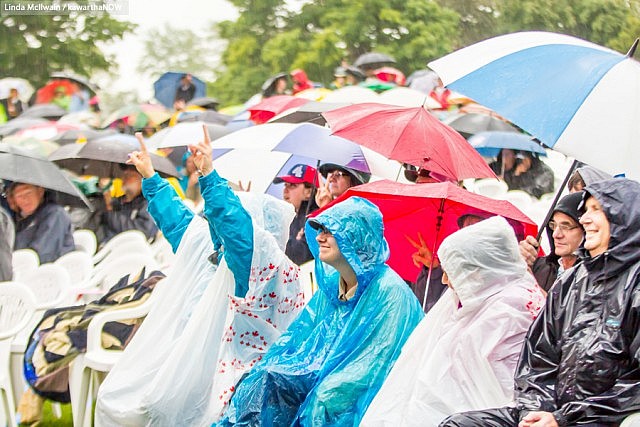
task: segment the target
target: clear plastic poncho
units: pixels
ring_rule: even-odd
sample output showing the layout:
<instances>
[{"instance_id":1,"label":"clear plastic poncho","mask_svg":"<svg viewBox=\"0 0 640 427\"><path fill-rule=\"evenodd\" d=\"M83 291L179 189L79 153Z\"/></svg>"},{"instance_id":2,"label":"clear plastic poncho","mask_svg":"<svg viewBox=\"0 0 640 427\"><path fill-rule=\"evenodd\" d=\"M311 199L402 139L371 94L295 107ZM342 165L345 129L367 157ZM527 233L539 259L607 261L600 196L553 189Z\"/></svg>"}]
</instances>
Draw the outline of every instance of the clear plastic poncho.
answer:
<instances>
[{"instance_id":1,"label":"clear plastic poncho","mask_svg":"<svg viewBox=\"0 0 640 427\"><path fill-rule=\"evenodd\" d=\"M438 250L438 257L455 290L448 289L409 338L387 379L371 404L362 422L362 426L436 426L447 416L457 412L507 405L513 400L513 377L526 332L544 304L544 296L520 256L517 241L511 226L502 217L493 217L454 233L445 239Z\"/></svg>"},{"instance_id":2,"label":"clear plastic poncho","mask_svg":"<svg viewBox=\"0 0 640 427\"><path fill-rule=\"evenodd\" d=\"M352 197L322 212L314 219L331 231L341 252L355 271L358 283L354 298L347 301L339 300L339 275L336 270L318 260L317 231L307 225L305 231L310 248L316 259L316 272L319 289L301 314L266 354L263 360L242 380L220 425L257 426L285 426L290 425L323 426L357 425L373 397L383 382L405 341L423 316L420 304L404 281L385 264L390 252L383 236L382 216L376 206L358 197Z\"/></svg>"},{"instance_id":3,"label":"clear plastic poncho","mask_svg":"<svg viewBox=\"0 0 640 427\"><path fill-rule=\"evenodd\" d=\"M206 258L214 251L207 222L198 216L193 218L180 242L173 269L158 292L156 303L122 356L101 386L96 407L96 422L102 426L182 426L209 425L217 419L227 404L237 382L262 356L267 349L295 318L304 306L303 291L298 279L298 267L285 256L283 249L288 236L288 226L293 217L291 205L269 196L240 193L239 197L252 218L254 245L247 293L243 298L234 296L235 279L224 258L216 270Z\"/></svg>"}]
</instances>

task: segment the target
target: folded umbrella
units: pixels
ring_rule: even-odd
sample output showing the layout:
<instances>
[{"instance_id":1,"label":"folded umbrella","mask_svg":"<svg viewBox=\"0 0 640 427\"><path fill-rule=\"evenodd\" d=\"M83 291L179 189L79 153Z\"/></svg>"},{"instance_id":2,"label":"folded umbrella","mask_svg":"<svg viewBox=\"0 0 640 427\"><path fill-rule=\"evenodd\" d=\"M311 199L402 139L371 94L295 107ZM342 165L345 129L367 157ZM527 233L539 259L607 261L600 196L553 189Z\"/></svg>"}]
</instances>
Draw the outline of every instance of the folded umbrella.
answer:
<instances>
[{"instance_id":1,"label":"folded umbrella","mask_svg":"<svg viewBox=\"0 0 640 427\"><path fill-rule=\"evenodd\" d=\"M101 177L121 177L122 173L130 152L139 149L139 144L125 143L106 137L86 142L64 145L50 155L49 159L61 167L69 170L79 175L93 175ZM150 154L153 166L161 175L177 177L178 173L174 165L168 159L154 154Z\"/></svg>"},{"instance_id":2,"label":"folded umbrella","mask_svg":"<svg viewBox=\"0 0 640 427\"><path fill-rule=\"evenodd\" d=\"M58 193L57 196L62 196L67 195L72 196L57 200L62 204L85 205L92 209L92 205L61 169L46 158L32 151L27 150L7 144L0 144L0 179L36 185Z\"/></svg>"},{"instance_id":3,"label":"folded umbrella","mask_svg":"<svg viewBox=\"0 0 640 427\"><path fill-rule=\"evenodd\" d=\"M484 160L467 142L459 133L436 119L423 107L401 107L372 103L366 103L349 106L323 113L333 134L348 139L373 150L388 158L432 171L457 181L468 178L490 178L495 176Z\"/></svg>"},{"instance_id":4,"label":"folded umbrella","mask_svg":"<svg viewBox=\"0 0 640 427\"><path fill-rule=\"evenodd\" d=\"M640 139L640 65L633 57L637 41L626 55L584 40L565 35L543 32L521 32L492 38L454 52L429 64L440 76L445 84L495 111L537 138L545 145L613 174L626 173L628 177L640 179L640 170L636 158L637 144ZM624 108L612 108L620 103L624 99Z\"/></svg>"}]
</instances>

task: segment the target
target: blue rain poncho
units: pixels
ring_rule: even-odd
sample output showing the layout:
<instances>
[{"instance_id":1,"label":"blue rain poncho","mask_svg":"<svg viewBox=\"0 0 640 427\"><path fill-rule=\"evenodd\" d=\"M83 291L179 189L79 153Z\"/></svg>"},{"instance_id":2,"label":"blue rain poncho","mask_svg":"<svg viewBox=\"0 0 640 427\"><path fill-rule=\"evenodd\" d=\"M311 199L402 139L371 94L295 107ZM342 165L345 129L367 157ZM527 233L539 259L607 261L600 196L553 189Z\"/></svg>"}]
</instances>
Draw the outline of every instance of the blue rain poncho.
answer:
<instances>
[{"instance_id":1,"label":"blue rain poncho","mask_svg":"<svg viewBox=\"0 0 640 427\"><path fill-rule=\"evenodd\" d=\"M423 316L420 304L404 281L384 263L389 257L389 248L383 236L383 225L381 213L373 204L361 198L353 197L322 212L314 220L327 228L333 235L341 252L355 271L358 284L354 297L346 302L339 299L339 272L318 260L317 231L307 225L305 230L310 249L315 257L317 281L319 289L301 314L265 355L263 359L239 385L228 410L219 425L263 426L310 425L357 425L396 360L404 343Z\"/></svg>"}]
</instances>

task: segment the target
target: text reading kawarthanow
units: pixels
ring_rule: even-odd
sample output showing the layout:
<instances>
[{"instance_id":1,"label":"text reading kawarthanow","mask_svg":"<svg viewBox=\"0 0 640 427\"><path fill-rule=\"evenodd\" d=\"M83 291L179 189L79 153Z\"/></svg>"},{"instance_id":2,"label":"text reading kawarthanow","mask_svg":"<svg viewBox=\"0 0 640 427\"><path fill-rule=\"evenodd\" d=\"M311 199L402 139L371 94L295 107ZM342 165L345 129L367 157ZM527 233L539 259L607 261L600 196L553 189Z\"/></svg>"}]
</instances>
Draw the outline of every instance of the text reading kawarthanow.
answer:
<instances>
[{"instance_id":1,"label":"text reading kawarthanow","mask_svg":"<svg viewBox=\"0 0 640 427\"><path fill-rule=\"evenodd\" d=\"M77 1L17 0L0 0L0 16L21 15L58 15L75 13L78 14L102 14L107 13L113 15L127 15L129 8L129 0L81 0Z\"/></svg>"}]
</instances>

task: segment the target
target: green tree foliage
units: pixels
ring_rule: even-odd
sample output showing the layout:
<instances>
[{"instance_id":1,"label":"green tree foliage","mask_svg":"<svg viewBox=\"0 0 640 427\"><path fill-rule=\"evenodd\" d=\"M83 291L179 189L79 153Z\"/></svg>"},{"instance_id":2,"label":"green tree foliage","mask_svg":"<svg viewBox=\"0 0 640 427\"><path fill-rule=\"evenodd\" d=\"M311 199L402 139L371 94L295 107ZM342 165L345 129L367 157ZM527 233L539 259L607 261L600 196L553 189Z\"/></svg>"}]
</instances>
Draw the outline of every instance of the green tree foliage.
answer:
<instances>
[{"instance_id":1,"label":"green tree foliage","mask_svg":"<svg viewBox=\"0 0 640 427\"><path fill-rule=\"evenodd\" d=\"M205 79L215 79L214 65L219 62L221 45L209 42L218 38L213 34L198 34L194 30L186 28L177 28L167 23L163 27L151 30L145 35L143 42L145 54L138 63L137 68L138 73L158 77L166 71L188 72Z\"/></svg>"},{"instance_id":2,"label":"green tree foliage","mask_svg":"<svg viewBox=\"0 0 640 427\"><path fill-rule=\"evenodd\" d=\"M235 22L223 22L218 27L220 36L230 42L222 57L225 68L213 85L212 92L225 103L239 103L258 92L262 83L271 75L296 68L303 68L311 79L328 84L333 78L333 69L344 60L352 62L362 53L377 51L392 55L396 59L398 68L409 71L425 67L428 60L435 58L451 50L457 43L456 28L458 24L458 15L452 11L441 7L434 1L422 0L326 0L307 3L298 11L287 10L284 1L273 0L231 1L240 10L240 18Z\"/></svg>"},{"instance_id":3,"label":"green tree foliage","mask_svg":"<svg viewBox=\"0 0 640 427\"><path fill-rule=\"evenodd\" d=\"M0 75L26 78L37 86L44 84L52 71L72 71L81 75L90 76L95 70L108 70L112 62L100 49L99 45L122 37L125 33L136 28L133 24L115 19L107 14L93 15L73 13L66 15L53 16L49 15L4 15L0 17Z\"/></svg>"},{"instance_id":4,"label":"green tree foliage","mask_svg":"<svg viewBox=\"0 0 640 427\"><path fill-rule=\"evenodd\" d=\"M305 1L299 10L287 10L285 0L232 0L241 13L237 22L223 22L218 27L220 36L229 42L223 57L223 69L211 92L225 103L240 103L259 91L262 83L269 75L302 67L311 79L327 84L333 79L332 70L343 61L351 63L363 52L377 51L391 55L397 60L397 67L408 74L415 70L424 68L427 62L454 50L493 36L517 31L536 30L550 31L572 35L625 52L640 34L640 0L327 0Z\"/></svg>"}]
</instances>

